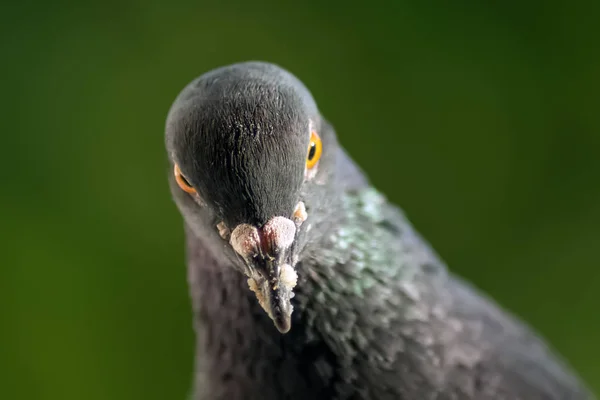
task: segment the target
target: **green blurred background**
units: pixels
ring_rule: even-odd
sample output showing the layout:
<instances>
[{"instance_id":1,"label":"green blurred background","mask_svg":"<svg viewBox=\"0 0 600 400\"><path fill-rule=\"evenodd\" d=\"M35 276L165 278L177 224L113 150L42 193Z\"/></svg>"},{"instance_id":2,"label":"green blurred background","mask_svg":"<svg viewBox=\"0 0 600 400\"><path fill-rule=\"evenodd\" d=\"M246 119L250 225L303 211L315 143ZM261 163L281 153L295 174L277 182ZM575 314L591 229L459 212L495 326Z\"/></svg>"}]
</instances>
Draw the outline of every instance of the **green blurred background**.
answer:
<instances>
[{"instance_id":1,"label":"green blurred background","mask_svg":"<svg viewBox=\"0 0 600 400\"><path fill-rule=\"evenodd\" d=\"M600 2L507 2L388 0L278 3L198 1L48 2L36 1L3 3L0 14L1 94L0 195L0 399L122 400L184 399L192 372L192 331L184 263L182 221L169 195L162 133L168 107L185 84L201 73L223 64L252 59L276 62L298 75L311 89L326 117L336 126L341 141L383 192L404 208L411 219L456 272L467 277L540 330L594 388L600 392L600 264L597 257L600 243L600 117L598 113L600 81Z\"/></svg>"}]
</instances>

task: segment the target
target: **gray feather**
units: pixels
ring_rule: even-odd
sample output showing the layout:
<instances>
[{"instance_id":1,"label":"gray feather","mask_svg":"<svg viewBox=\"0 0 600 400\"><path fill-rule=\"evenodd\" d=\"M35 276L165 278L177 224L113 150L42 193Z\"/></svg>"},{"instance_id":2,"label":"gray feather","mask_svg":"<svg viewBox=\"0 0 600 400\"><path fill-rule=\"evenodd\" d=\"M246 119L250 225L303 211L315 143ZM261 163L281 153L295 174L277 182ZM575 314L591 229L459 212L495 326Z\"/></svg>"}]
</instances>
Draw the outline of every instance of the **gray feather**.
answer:
<instances>
[{"instance_id":1,"label":"gray feather","mask_svg":"<svg viewBox=\"0 0 600 400\"><path fill-rule=\"evenodd\" d=\"M370 183L337 142L333 127L321 117L309 92L294 76L270 64L248 63L220 69L204 75L187 87L172 107L167 126L167 147L171 163L180 163L202 195L202 205L180 190L171 178L171 190L186 222L189 283L195 319L196 343L194 400L354 399L359 400L590 400L595 399L568 364L533 330L462 279L452 275L436 253L415 230L399 208L389 203ZM294 248L299 278L293 301L292 330L282 336L251 293L227 242L220 239L214 224L220 220L260 224L276 213L285 213L298 199L306 202L309 216L297 235ZM310 121L316 124L323 141L323 156L314 182L299 181L298 166L304 162L306 143L303 135Z\"/></svg>"}]
</instances>

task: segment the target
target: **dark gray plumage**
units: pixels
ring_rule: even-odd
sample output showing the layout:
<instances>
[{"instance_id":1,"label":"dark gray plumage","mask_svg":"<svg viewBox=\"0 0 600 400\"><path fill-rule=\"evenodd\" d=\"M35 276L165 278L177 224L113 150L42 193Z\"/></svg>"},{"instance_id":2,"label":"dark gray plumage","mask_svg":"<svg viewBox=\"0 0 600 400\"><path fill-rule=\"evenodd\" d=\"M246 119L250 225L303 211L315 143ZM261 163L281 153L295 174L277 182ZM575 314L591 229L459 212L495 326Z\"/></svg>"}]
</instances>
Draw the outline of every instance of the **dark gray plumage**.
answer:
<instances>
[{"instance_id":1,"label":"dark gray plumage","mask_svg":"<svg viewBox=\"0 0 600 400\"><path fill-rule=\"evenodd\" d=\"M594 399L570 369L535 333L466 283L448 273L444 264L412 227L400 211L375 190L338 144L333 128L322 118L307 88L291 74L272 64L251 62L220 68L198 78L183 90L171 108L166 124L166 144L170 163L179 166L184 180L197 192L184 192L171 175L171 191L186 223L189 280L197 334L194 400L350 399L563 400ZM305 167L312 130L322 139L322 157L312 169ZM296 286L293 282L294 270L298 276Z\"/></svg>"}]
</instances>

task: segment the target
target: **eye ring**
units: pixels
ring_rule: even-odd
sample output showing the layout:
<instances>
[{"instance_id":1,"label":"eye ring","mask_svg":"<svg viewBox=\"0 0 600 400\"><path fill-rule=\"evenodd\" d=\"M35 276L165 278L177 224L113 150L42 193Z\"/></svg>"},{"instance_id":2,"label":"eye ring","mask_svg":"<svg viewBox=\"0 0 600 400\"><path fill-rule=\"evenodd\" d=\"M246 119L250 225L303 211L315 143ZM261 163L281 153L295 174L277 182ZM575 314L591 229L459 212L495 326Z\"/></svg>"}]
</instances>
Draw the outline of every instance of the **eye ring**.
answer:
<instances>
[{"instance_id":1,"label":"eye ring","mask_svg":"<svg viewBox=\"0 0 600 400\"><path fill-rule=\"evenodd\" d=\"M311 170L318 162L321 156L322 152L322 143L320 138L316 132L312 131L306 159L306 167Z\"/></svg>"},{"instance_id":2,"label":"eye ring","mask_svg":"<svg viewBox=\"0 0 600 400\"><path fill-rule=\"evenodd\" d=\"M178 165L176 164L175 163L174 170L174 175L177 183L180 188L184 191L190 194L194 194L197 192L196 191L191 185L188 181L183 175Z\"/></svg>"}]
</instances>

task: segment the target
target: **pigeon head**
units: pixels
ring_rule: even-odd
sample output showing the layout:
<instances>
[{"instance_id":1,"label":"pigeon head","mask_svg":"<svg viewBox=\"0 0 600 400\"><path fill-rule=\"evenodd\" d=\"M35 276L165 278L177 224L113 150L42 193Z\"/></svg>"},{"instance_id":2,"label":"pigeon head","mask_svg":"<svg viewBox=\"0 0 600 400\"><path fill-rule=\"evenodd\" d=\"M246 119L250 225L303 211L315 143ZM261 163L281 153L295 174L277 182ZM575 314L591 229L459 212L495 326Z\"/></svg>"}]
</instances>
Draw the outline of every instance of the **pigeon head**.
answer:
<instances>
[{"instance_id":1,"label":"pigeon head","mask_svg":"<svg viewBox=\"0 0 600 400\"><path fill-rule=\"evenodd\" d=\"M248 278L249 289L254 292L258 301L282 334L290 330L293 292L297 282L296 266L324 207L330 190L329 167L334 161L335 136L332 130L325 128L314 100L305 86L290 73L270 63L249 62L222 67L200 76L185 87L172 105L166 121L166 145L171 167L171 191L191 233L205 241L215 257L225 259Z\"/></svg>"}]
</instances>

